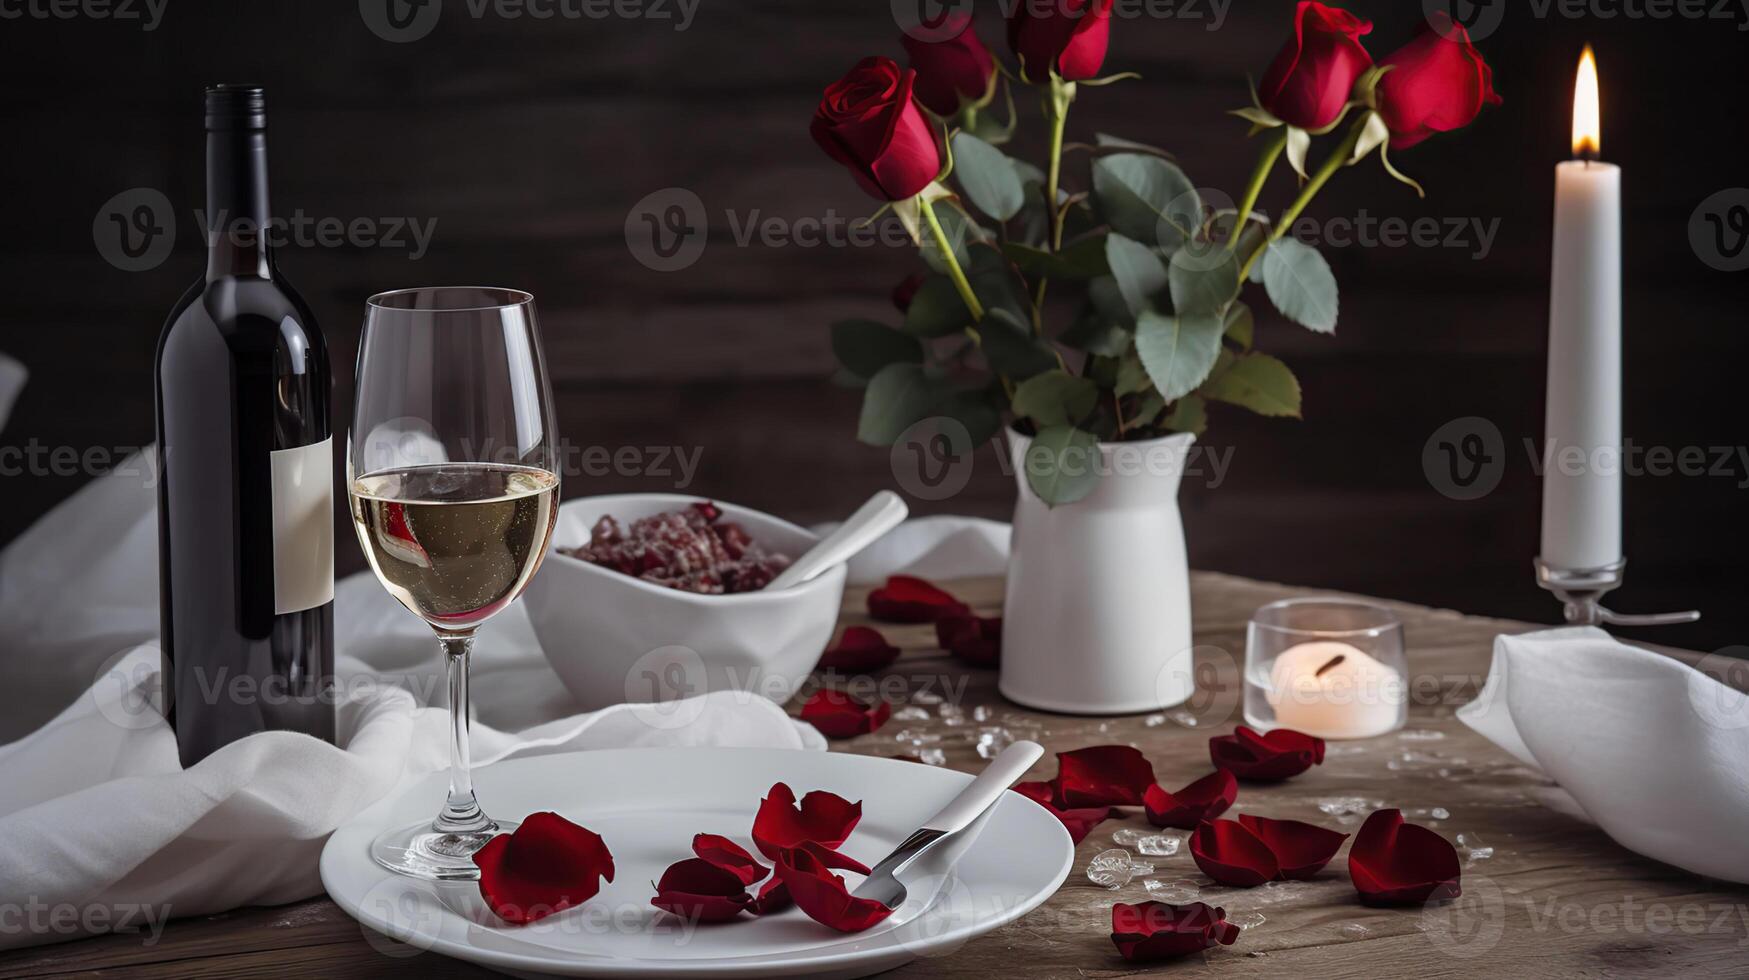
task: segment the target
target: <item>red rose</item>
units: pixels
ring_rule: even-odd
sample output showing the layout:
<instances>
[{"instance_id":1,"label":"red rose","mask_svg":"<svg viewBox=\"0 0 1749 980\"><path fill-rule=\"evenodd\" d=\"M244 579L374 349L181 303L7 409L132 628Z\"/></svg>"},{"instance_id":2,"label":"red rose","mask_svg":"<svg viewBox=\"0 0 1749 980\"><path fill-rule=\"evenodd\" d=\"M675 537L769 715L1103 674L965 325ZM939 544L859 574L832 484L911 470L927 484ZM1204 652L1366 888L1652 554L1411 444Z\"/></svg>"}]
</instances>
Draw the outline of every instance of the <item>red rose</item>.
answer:
<instances>
[{"instance_id":1,"label":"red rose","mask_svg":"<svg viewBox=\"0 0 1749 980\"><path fill-rule=\"evenodd\" d=\"M862 60L842 78L827 87L811 123L810 134L830 157L849 168L863 189L879 199L896 201L911 199L928 186L942 169L935 131L911 97L917 72L902 69L890 58L872 57Z\"/></svg>"},{"instance_id":2,"label":"red rose","mask_svg":"<svg viewBox=\"0 0 1749 980\"><path fill-rule=\"evenodd\" d=\"M1258 94L1263 108L1288 124L1308 131L1326 128L1339 118L1362 74L1372 66L1372 59L1358 38L1371 32L1373 25L1344 10L1309 0L1302 0L1296 7L1294 37L1282 48L1264 77Z\"/></svg>"},{"instance_id":3,"label":"red rose","mask_svg":"<svg viewBox=\"0 0 1749 980\"><path fill-rule=\"evenodd\" d=\"M1066 82L1096 78L1104 61L1109 40L1111 0L1015 0L1015 7L1008 20L1008 41L1011 49L1021 62L1023 77L1030 82L1044 82L1053 68Z\"/></svg>"},{"instance_id":4,"label":"red rose","mask_svg":"<svg viewBox=\"0 0 1749 980\"><path fill-rule=\"evenodd\" d=\"M909 56L910 66L917 74L915 94L919 102L940 116L948 117L958 113L962 99L978 100L987 93L996 71L994 60L973 29L970 14L954 13L941 27L941 33L952 35L935 42L918 39L908 34L901 36L901 43Z\"/></svg>"},{"instance_id":5,"label":"red rose","mask_svg":"<svg viewBox=\"0 0 1749 980\"><path fill-rule=\"evenodd\" d=\"M1492 70L1474 47L1465 28L1441 11L1416 38L1384 60L1383 65L1393 66L1379 81L1377 100L1380 113L1392 134L1391 148L1401 149L1416 145L1436 133L1459 129L1474 121L1485 103L1500 104L1502 100L1492 87Z\"/></svg>"}]
</instances>

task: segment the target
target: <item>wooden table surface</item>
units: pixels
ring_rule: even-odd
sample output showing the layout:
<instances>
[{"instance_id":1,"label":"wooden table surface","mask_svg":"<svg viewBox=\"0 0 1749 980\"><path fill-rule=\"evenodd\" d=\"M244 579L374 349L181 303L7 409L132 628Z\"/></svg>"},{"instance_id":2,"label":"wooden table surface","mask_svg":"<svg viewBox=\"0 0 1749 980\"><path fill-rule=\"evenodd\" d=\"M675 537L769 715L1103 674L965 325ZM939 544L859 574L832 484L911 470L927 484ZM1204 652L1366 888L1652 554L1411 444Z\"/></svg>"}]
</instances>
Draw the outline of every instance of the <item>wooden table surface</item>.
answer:
<instances>
[{"instance_id":1,"label":"wooden table surface","mask_svg":"<svg viewBox=\"0 0 1749 980\"><path fill-rule=\"evenodd\" d=\"M1200 883L1201 899L1226 908L1230 917L1255 920L1234 945L1156 969L1186 976L1416 977L1749 976L1749 889L1711 881L1635 856L1590 826L1538 804L1549 785L1455 719L1454 708L1474 695L1485 677L1494 635L1528 628L1521 624L1391 603L1406 622L1412 674L1440 680L1415 699L1406 731L1360 742L1334 743L1324 765L1282 785L1242 785L1237 811L1307 820L1353 832L1360 818L1322 813L1317 804L1348 797L1397 808L1448 837L1493 848L1492 857L1466 861L1461 900L1431 911L1366 909L1358 904L1346 873L1346 848L1315 881L1236 890L1207 883L1187 853L1155 859L1155 878ZM833 750L890 756L917 750L894 739L908 729L945 753L947 765L969 771L980 765L975 743L982 730L997 727L1039 739L1053 752L1106 743L1132 743L1149 755L1163 784L1173 788L1209 771L1206 738L1240 722L1237 685L1246 621L1255 607L1296 590L1220 575L1194 576L1194 610L1202 689L1189 706L1152 717L1074 718L1023 710L999 698L994 671L966 670L935 648L930 627L882 627L907 653L884 677L910 691L957 692L965 722L952 725L936 705L928 722L893 720L875 734L833 745ZM142 977L402 976L407 969L432 977L489 975L476 968L367 933L330 902L321 899L171 923L154 945L135 935L114 935L0 955L0 977L111 973ZM1062 888L1040 909L947 957L924 960L891 974L897 977L1102 977L1144 972L1118 958L1108 938L1110 904L1147 898L1143 877L1114 892L1087 880L1083 868L1123 827L1152 832L1138 808L1099 826L1078 848L1075 868ZM974 579L949 586L985 613L1000 608L1001 582ZM865 588L846 595L846 622L861 622ZM1056 765L1048 755L1029 778L1050 778Z\"/></svg>"}]
</instances>

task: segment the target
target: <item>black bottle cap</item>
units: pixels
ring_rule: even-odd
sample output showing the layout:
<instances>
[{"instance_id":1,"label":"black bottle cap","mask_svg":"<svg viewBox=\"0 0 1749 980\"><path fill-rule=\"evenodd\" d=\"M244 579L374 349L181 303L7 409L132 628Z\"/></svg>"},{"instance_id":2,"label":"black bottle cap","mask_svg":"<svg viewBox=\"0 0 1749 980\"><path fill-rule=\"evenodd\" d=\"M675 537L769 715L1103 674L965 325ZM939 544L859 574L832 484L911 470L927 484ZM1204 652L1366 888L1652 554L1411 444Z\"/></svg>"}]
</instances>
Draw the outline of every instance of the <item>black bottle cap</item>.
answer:
<instances>
[{"instance_id":1,"label":"black bottle cap","mask_svg":"<svg viewBox=\"0 0 1749 980\"><path fill-rule=\"evenodd\" d=\"M226 83L208 87L205 92L205 129L210 130L247 129L257 130L266 128L265 109L265 88L255 85Z\"/></svg>"}]
</instances>

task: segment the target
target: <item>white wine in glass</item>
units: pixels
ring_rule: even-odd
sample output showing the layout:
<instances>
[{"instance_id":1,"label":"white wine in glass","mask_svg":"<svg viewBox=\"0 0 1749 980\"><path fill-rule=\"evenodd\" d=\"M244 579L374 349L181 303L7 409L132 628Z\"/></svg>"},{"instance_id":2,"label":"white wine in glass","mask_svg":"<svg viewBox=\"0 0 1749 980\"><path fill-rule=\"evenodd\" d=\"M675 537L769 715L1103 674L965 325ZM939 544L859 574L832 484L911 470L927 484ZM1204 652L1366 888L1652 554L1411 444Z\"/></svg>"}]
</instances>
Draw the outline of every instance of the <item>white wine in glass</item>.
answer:
<instances>
[{"instance_id":1,"label":"white wine in glass","mask_svg":"<svg viewBox=\"0 0 1749 980\"><path fill-rule=\"evenodd\" d=\"M531 295L519 291L480 287L443 287L394 291L371 297L360 347L355 411L348 449L348 485L353 522L363 551L384 589L432 628L445 657L449 688L451 769L447 799L435 820L386 832L371 845L374 860L396 872L427 879L462 880L479 877L471 856L492 837L515 826L486 816L476 797L468 768L468 670L475 629L518 598L540 566L555 527L560 484L550 394Z\"/></svg>"}]
</instances>

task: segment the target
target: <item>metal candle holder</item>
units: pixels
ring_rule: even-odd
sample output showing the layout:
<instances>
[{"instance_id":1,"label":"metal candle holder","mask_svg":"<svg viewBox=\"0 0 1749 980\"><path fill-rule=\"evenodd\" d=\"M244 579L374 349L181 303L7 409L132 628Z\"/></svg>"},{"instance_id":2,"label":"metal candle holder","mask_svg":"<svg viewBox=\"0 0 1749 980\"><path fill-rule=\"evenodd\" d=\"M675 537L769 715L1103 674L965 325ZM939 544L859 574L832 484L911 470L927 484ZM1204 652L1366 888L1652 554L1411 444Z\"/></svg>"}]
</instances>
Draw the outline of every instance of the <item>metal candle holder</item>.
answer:
<instances>
[{"instance_id":1,"label":"metal candle holder","mask_svg":"<svg viewBox=\"0 0 1749 980\"><path fill-rule=\"evenodd\" d=\"M1555 569L1539 557L1534 560L1537 582L1540 587L1550 591L1563 602L1566 622L1575 625L1656 626L1692 623L1702 618L1699 611L1641 615L1620 614L1602 605L1602 597L1623 583L1626 562L1625 558L1606 566L1588 569Z\"/></svg>"}]
</instances>

